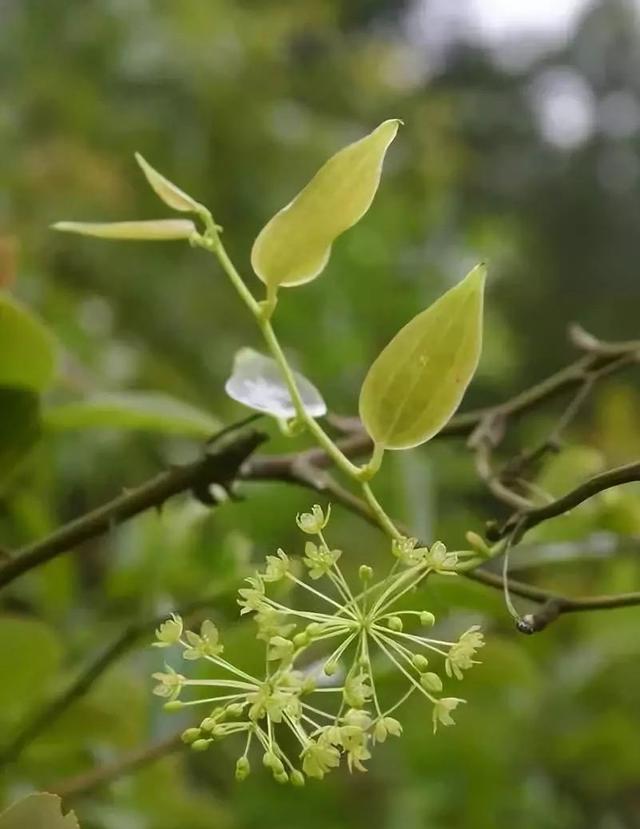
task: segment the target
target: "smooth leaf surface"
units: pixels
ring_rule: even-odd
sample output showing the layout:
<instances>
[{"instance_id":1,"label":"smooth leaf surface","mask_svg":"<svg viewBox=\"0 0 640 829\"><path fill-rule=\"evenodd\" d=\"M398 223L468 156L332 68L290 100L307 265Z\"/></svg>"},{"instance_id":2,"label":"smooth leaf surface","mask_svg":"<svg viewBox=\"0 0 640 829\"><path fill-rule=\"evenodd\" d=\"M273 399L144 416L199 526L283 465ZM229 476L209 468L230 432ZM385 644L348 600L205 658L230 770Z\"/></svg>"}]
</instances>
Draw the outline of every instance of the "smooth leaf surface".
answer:
<instances>
[{"instance_id":1,"label":"smooth leaf surface","mask_svg":"<svg viewBox=\"0 0 640 829\"><path fill-rule=\"evenodd\" d=\"M24 388L40 391L50 384L55 372L56 360L54 339L47 328L24 306L8 294L0 293L0 386Z\"/></svg>"},{"instance_id":2,"label":"smooth leaf surface","mask_svg":"<svg viewBox=\"0 0 640 829\"><path fill-rule=\"evenodd\" d=\"M97 394L85 399L50 408L44 412L45 426L57 430L71 430L97 428L124 429L205 437L209 436L220 428L220 422L210 414L191 405L164 394L152 392L131 391L127 392Z\"/></svg>"},{"instance_id":3,"label":"smooth leaf surface","mask_svg":"<svg viewBox=\"0 0 640 829\"><path fill-rule=\"evenodd\" d=\"M381 353L370 368L361 389L359 409L362 422L375 443L386 449L405 449L421 444L437 433L455 412L476 369L481 352L483 295L486 269L478 265L462 281L402 328Z\"/></svg>"},{"instance_id":4,"label":"smooth leaf surface","mask_svg":"<svg viewBox=\"0 0 640 829\"><path fill-rule=\"evenodd\" d=\"M384 122L364 138L344 148L327 161L300 193L271 219L256 238L251 255L252 266L259 279L272 288L302 284L317 277L327 264L333 243L337 237L356 223L368 209L378 188L385 152L396 135L400 122L397 118Z\"/></svg>"},{"instance_id":5,"label":"smooth leaf surface","mask_svg":"<svg viewBox=\"0 0 640 829\"><path fill-rule=\"evenodd\" d=\"M0 829L79 829L79 825L73 811L63 815L61 798L56 795L48 793L37 793L29 795L13 804L0 815Z\"/></svg>"},{"instance_id":6,"label":"smooth leaf surface","mask_svg":"<svg viewBox=\"0 0 640 829\"><path fill-rule=\"evenodd\" d=\"M154 191L164 203L173 209L182 212L198 212L200 208L200 204L167 179L148 163L140 153L135 153L135 157L137 162L141 168L149 184Z\"/></svg>"},{"instance_id":7,"label":"smooth leaf surface","mask_svg":"<svg viewBox=\"0 0 640 829\"><path fill-rule=\"evenodd\" d=\"M40 410L39 396L36 392L26 389L0 387L0 485L6 480L39 439L41 431Z\"/></svg>"},{"instance_id":8,"label":"smooth leaf surface","mask_svg":"<svg viewBox=\"0 0 640 829\"><path fill-rule=\"evenodd\" d=\"M235 356L232 375L225 384L225 390L231 398L255 410L266 413L281 419L288 419L294 417L296 413L289 391L282 377L280 369L276 361L249 348L242 348ZM294 377L306 410L313 417L322 417L326 412L326 405L320 393L311 382L295 371Z\"/></svg>"},{"instance_id":9,"label":"smooth leaf surface","mask_svg":"<svg viewBox=\"0 0 640 829\"><path fill-rule=\"evenodd\" d=\"M105 223L94 223L63 221L54 224L52 229L82 235L106 239L148 241L157 240L173 240L188 239L196 230L194 223L185 219L164 219L160 220L152 220Z\"/></svg>"}]
</instances>

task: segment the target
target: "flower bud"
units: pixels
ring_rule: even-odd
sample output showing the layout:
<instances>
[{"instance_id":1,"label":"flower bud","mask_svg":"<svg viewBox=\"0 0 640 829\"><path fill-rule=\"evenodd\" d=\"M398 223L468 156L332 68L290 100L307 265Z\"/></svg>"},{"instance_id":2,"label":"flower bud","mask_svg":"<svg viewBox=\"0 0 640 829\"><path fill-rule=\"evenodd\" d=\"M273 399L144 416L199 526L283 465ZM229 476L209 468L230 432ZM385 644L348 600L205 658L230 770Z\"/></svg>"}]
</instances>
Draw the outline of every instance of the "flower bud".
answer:
<instances>
[{"instance_id":1,"label":"flower bud","mask_svg":"<svg viewBox=\"0 0 640 829\"><path fill-rule=\"evenodd\" d=\"M179 700L171 700L164 704L163 709L168 712L174 712L179 710L183 707L184 703Z\"/></svg>"},{"instance_id":2,"label":"flower bud","mask_svg":"<svg viewBox=\"0 0 640 829\"><path fill-rule=\"evenodd\" d=\"M387 624L390 630L397 632L401 632L403 629L403 624L402 619L398 616L393 616L388 619Z\"/></svg>"},{"instance_id":3,"label":"flower bud","mask_svg":"<svg viewBox=\"0 0 640 829\"><path fill-rule=\"evenodd\" d=\"M305 647L309 642L309 637L307 631L296 634L293 638L294 647L298 648Z\"/></svg>"},{"instance_id":4,"label":"flower bud","mask_svg":"<svg viewBox=\"0 0 640 829\"><path fill-rule=\"evenodd\" d=\"M373 571L371 567L363 564L359 569L359 577L361 581L366 582L370 581L373 576Z\"/></svg>"},{"instance_id":5,"label":"flower bud","mask_svg":"<svg viewBox=\"0 0 640 829\"><path fill-rule=\"evenodd\" d=\"M443 690L443 684L441 678L436 674L432 672L427 672L421 676L420 681L422 686L429 692L438 693Z\"/></svg>"},{"instance_id":6,"label":"flower bud","mask_svg":"<svg viewBox=\"0 0 640 829\"><path fill-rule=\"evenodd\" d=\"M311 622L307 627L305 631L309 639L313 639L321 633L321 625L316 622Z\"/></svg>"},{"instance_id":7,"label":"flower bud","mask_svg":"<svg viewBox=\"0 0 640 829\"><path fill-rule=\"evenodd\" d=\"M193 727L185 730L181 735L182 741L186 744L191 744L200 738L200 733L201 733L199 728Z\"/></svg>"},{"instance_id":8,"label":"flower bud","mask_svg":"<svg viewBox=\"0 0 640 829\"><path fill-rule=\"evenodd\" d=\"M433 613L426 611L422 611L420 614L420 623L424 626L428 627L432 627L435 623L435 617Z\"/></svg>"},{"instance_id":9,"label":"flower bud","mask_svg":"<svg viewBox=\"0 0 640 829\"><path fill-rule=\"evenodd\" d=\"M198 739L191 743L191 748L196 751L205 751L208 747L212 740L206 739Z\"/></svg>"},{"instance_id":10,"label":"flower bud","mask_svg":"<svg viewBox=\"0 0 640 829\"><path fill-rule=\"evenodd\" d=\"M481 555L487 557L491 556L491 551L485 540L477 533L473 531L468 531L465 535L466 540L472 548Z\"/></svg>"},{"instance_id":11,"label":"flower bud","mask_svg":"<svg viewBox=\"0 0 640 829\"><path fill-rule=\"evenodd\" d=\"M293 785L297 787L301 787L305 785L305 779L303 773L298 770L291 771L290 780Z\"/></svg>"},{"instance_id":12,"label":"flower bud","mask_svg":"<svg viewBox=\"0 0 640 829\"><path fill-rule=\"evenodd\" d=\"M276 775L284 773L284 767L281 761L274 752L268 751L263 756L263 765L267 768L271 769L275 776Z\"/></svg>"},{"instance_id":13,"label":"flower bud","mask_svg":"<svg viewBox=\"0 0 640 829\"><path fill-rule=\"evenodd\" d=\"M429 664L429 660L425 656L421 654L415 654L412 658L412 663L415 668L421 673L426 672Z\"/></svg>"},{"instance_id":14,"label":"flower bud","mask_svg":"<svg viewBox=\"0 0 640 829\"><path fill-rule=\"evenodd\" d=\"M246 779L250 773L250 764L248 758L242 755L237 761L235 769L235 779L238 781L242 781Z\"/></svg>"},{"instance_id":15,"label":"flower bud","mask_svg":"<svg viewBox=\"0 0 640 829\"><path fill-rule=\"evenodd\" d=\"M200 726L202 730L208 731L212 731L216 727L217 723L216 719L212 717L207 717L202 721Z\"/></svg>"},{"instance_id":16,"label":"flower bud","mask_svg":"<svg viewBox=\"0 0 640 829\"><path fill-rule=\"evenodd\" d=\"M276 782L283 784L285 784L289 782L289 778L286 772L284 770L280 773L274 774L274 778Z\"/></svg>"},{"instance_id":17,"label":"flower bud","mask_svg":"<svg viewBox=\"0 0 640 829\"><path fill-rule=\"evenodd\" d=\"M244 705L241 703L233 703L226 706L226 711L227 715L233 717L237 717L241 715L244 709Z\"/></svg>"},{"instance_id":18,"label":"flower bud","mask_svg":"<svg viewBox=\"0 0 640 829\"><path fill-rule=\"evenodd\" d=\"M323 671L326 676L333 676L336 672L338 666L336 660L332 660L327 662L324 666Z\"/></svg>"}]
</instances>

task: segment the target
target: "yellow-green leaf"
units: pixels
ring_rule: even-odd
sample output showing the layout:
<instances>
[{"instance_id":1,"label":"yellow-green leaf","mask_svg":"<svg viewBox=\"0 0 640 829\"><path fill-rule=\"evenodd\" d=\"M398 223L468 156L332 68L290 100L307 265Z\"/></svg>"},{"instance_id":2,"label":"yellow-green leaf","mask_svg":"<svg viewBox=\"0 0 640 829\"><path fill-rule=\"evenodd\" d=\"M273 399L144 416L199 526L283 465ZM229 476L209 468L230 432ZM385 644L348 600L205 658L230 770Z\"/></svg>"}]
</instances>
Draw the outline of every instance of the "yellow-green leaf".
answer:
<instances>
[{"instance_id":1,"label":"yellow-green leaf","mask_svg":"<svg viewBox=\"0 0 640 829\"><path fill-rule=\"evenodd\" d=\"M170 240L189 239L196 230L194 223L189 220L175 219L156 220L103 223L93 223L62 221L53 225L54 230L107 239L134 240Z\"/></svg>"},{"instance_id":2,"label":"yellow-green leaf","mask_svg":"<svg viewBox=\"0 0 640 829\"><path fill-rule=\"evenodd\" d=\"M329 259L332 244L338 236L355 224L369 208L378 187L385 154L401 123L398 119L391 119L384 122L363 139L349 145L330 158L292 202L282 209L267 223L254 242L251 257L252 266L258 277L273 290L280 286L291 286L306 283L320 274Z\"/></svg>"},{"instance_id":3,"label":"yellow-green leaf","mask_svg":"<svg viewBox=\"0 0 640 829\"><path fill-rule=\"evenodd\" d=\"M135 157L145 176L150 186L163 202L174 210L184 212L198 212L202 209L200 204L157 171L147 162L141 154L135 152Z\"/></svg>"},{"instance_id":4,"label":"yellow-green leaf","mask_svg":"<svg viewBox=\"0 0 640 829\"><path fill-rule=\"evenodd\" d=\"M63 815L61 798L56 795L48 793L34 793L27 796L15 803L0 815L0 829L80 829L77 820L73 811Z\"/></svg>"},{"instance_id":5,"label":"yellow-green leaf","mask_svg":"<svg viewBox=\"0 0 640 829\"><path fill-rule=\"evenodd\" d=\"M0 386L42 391L53 379L56 364L55 343L53 337L43 323L24 306L11 296L0 292Z\"/></svg>"},{"instance_id":6,"label":"yellow-green leaf","mask_svg":"<svg viewBox=\"0 0 640 829\"><path fill-rule=\"evenodd\" d=\"M371 367L362 386L359 406L361 420L375 444L386 449L403 449L419 445L432 437L446 424L457 408L477 366L481 350L483 296L486 268L481 265L473 269L466 278L403 327L380 354Z\"/></svg>"}]
</instances>

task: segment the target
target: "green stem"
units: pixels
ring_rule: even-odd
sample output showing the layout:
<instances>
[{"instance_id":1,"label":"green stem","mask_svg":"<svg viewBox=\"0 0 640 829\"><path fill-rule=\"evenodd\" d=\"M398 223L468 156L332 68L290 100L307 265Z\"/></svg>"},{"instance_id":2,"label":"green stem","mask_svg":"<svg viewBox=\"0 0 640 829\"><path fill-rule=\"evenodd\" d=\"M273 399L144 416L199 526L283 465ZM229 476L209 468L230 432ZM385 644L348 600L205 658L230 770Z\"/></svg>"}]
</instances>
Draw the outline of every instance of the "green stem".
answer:
<instances>
[{"instance_id":1,"label":"green stem","mask_svg":"<svg viewBox=\"0 0 640 829\"><path fill-rule=\"evenodd\" d=\"M393 522L387 514L375 496L368 483L363 482L362 487L363 493L367 502L378 522L386 534L392 538L399 540L403 538L402 534L395 526Z\"/></svg>"},{"instance_id":2,"label":"green stem","mask_svg":"<svg viewBox=\"0 0 640 829\"><path fill-rule=\"evenodd\" d=\"M312 416L308 414L296 383L295 378L269 319L276 305L276 296L273 290L268 289L266 302L261 303L256 300L248 289L227 253L219 237L214 221L209 216L206 233L198 243L203 247L216 255L223 269L256 320L266 343L273 357L278 364L292 400L298 419L302 422L339 469L352 479L361 483L366 500L383 530L392 538L400 539L402 536L373 494L367 482L377 472L381 465L384 449L376 443L370 462L362 468L350 461Z\"/></svg>"}]
</instances>

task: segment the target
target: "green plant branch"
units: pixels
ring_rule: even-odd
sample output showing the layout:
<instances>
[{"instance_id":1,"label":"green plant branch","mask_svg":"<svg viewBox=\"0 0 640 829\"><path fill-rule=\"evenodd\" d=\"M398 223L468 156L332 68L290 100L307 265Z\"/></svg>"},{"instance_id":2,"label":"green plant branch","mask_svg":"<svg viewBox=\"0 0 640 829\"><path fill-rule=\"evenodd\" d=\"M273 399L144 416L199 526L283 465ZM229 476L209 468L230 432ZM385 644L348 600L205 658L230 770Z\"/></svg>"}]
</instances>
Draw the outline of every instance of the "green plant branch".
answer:
<instances>
[{"instance_id":1,"label":"green plant branch","mask_svg":"<svg viewBox=\"0 0 640 829\"><path fill-rule=\"evenodd\" d=\"M172 753L177 752L186 748L181 738L182 731L137 749L108 764L96 768L50 785L47 790L57 794L66 801L70 801L102 787L119 778Z\"/></svg>"},{"instance_id":2,"label":"green plant branch","mask_svg":"<svg viewBox=\"0 0 640 829\"><path fill-rule=\"evenodd\" d=\"M135 489L130 490L92 511L62 526L45 538L16 551L0 568L0 588L5 587L22 575L89 540L105 534L121 523L151 508L160 509L167 499L177 494L190 491L198 498L211 506L216 502L210 493L210 485L217 484L228 490L237 478L242 465L255 449L266 440L266 435L252 430L247 430L234 435L225 430L225 434L220 443L214 441L198 460L186 465L171 467Z\"/></svg>"}]
</instances>

